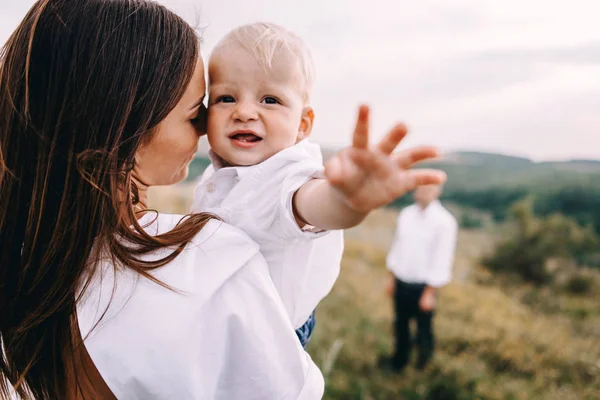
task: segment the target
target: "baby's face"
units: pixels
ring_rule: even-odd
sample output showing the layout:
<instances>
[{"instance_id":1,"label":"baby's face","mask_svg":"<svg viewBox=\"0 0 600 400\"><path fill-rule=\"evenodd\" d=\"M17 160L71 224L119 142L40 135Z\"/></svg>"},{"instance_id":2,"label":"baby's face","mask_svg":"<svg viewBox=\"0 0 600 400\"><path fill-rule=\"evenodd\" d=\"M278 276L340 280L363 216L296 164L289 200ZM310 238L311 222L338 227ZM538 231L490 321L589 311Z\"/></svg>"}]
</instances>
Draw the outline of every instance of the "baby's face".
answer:
<instances>
[{"instance_id":1,"label":"baby's face","mask_svg":"<svg viewBox=\"0 0 600 400\"><path fill-rule=\"evenodd\" d=\"M231 165L245 166L260 163L280 151L295 144L310 133L312 118L308 126L305 115L310 109L305 107L298 73L283 60L274 60L272 67L268 72L243 48L232 45L212 56L209 65L209 96L208 139L213 151Z\"/></svg>"}]
</instances>

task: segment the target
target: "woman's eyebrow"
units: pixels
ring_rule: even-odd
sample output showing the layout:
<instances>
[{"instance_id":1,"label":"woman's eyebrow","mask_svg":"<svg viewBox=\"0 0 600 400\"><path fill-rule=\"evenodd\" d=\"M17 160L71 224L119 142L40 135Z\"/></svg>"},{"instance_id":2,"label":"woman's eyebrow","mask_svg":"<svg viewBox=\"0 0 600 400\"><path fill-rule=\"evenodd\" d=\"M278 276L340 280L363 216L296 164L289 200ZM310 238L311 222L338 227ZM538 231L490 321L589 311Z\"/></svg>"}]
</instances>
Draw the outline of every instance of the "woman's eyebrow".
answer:
<instances>
[{"instance_id":1,"label":"woman's eyebrow","mask_svg":"<svg viewBox=\"0 0 600 400\"><path fill-rule=\"evenodd\" d=\"M196 102L189 108L190 111L199 106L204 100L206 96L206 94L205 94Z\"/></svg>"}]
</instances>

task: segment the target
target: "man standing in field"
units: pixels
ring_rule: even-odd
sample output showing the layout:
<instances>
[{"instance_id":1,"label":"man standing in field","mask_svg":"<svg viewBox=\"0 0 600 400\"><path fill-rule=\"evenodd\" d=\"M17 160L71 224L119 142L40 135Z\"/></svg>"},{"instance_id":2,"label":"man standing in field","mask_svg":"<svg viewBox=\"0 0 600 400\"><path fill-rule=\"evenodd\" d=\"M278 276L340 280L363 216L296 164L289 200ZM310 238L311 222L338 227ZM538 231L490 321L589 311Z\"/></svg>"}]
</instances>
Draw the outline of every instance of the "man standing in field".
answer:
<instances>
[{"instance_id":1,"label":"man standing in field","mask_svg":"<svg viewBox=\"0 0 600 400\"><path fill-rule=\"evenodd\" d=\"M415 204L403 209L398 216L395 237L387 258L387 267L390 272L386 285L386 291L393 296L395 313L395 354L380 360L380 366L398 372L408 364L412 342L408 322L415 317L417 324L417 334L416 341L419 350L417 368L424 368L432 357L434 348L432 321L436 304L436 290L450 282L458 229L456 219L442 205L438 199L442 191L442 187L438 185L422 186L414 192Z\"/></svg>"}]
</instances>

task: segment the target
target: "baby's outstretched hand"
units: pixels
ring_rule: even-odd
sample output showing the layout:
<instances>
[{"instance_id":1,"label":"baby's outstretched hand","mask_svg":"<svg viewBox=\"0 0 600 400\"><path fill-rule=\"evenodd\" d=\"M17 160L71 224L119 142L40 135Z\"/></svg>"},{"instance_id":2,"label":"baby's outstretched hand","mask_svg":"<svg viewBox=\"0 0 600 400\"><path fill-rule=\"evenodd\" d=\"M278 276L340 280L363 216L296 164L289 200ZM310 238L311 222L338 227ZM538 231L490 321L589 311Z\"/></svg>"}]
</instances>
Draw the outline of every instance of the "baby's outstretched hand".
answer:
<instances>
[{"instance_id":1,"label":"baby's outstretched hand","mask_svg":"<svg viewBox=\"0 0 600 400\"><path fill-rule=\"evenodd\" d=\"M360 106L352 146L339 152L328 161L325 167L325 175L330 184L340 192L348 206L359 212L367 212L386 205L422 185L445 183L446 175L443 171L431 169L410 169L415 163L437 157L439 153L435 147L423 146L391 154L407 133L406 127L402 124L395 125L375 147L369 147L369 109L367 105Z\"/></svg>"}]
</instances>

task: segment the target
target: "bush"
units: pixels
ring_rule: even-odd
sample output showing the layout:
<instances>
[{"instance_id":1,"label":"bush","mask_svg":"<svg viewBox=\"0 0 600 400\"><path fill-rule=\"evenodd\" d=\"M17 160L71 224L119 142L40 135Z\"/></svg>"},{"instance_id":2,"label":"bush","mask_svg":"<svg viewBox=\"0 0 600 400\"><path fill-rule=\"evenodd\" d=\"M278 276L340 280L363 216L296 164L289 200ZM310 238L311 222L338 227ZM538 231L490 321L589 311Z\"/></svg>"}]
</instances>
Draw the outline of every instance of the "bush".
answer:
<instances>
[{"instance_id":1,"label":"bush","mask_svg":"<svg viewBox=\"0 0 600 400\"><path fill-rule=\"evenodd\" d=\"M579 255L576 258L578 264L583 265L590 268L600 270L600 252L596 252L594 253L587 253Z\"/></svg>"},{"instance_id":2,"label":"bush","mask_svg":"<svg viewBox=\"0 0 600 400\"><path fill-rule=\"evenodd\" d=\"M512 232L496 249L492 256L482 261L492 270L514 272L525 280L536 283L544 283L552 279L552 274L547 267L548 260L555 257L570 258L575 258L592 251L597 245L598 239L592 226L582 227L573 219L560 214L554 214L541 218L534 215L533 208L534 199L530 197L516 203L511 209L509 220L512 224Z\"/></svg>"},{"instance_id":3,"label":"bush","mask_svg":"<svg viewBox=\"0 0 600 400\"><path fill-rule=\"evenodd\" d=\"M569 278L565 284L564 289L568 292L574 294L586 294L591 292L594 286L594 283L591 277L580 274L576 274Z\"/></svg>"},{"instance_id":4,"label":"bush","mask_svg":"<svg viewBox=\"0 0 600 400\"><path fill-rule=\"evenodd\" d=\"M469 212L463 212L460 218L460 225L462 228L469 229L477 229L482 228L484 224L482 220L482 218L476 216Z\"/></svg>"}]
</instances>

